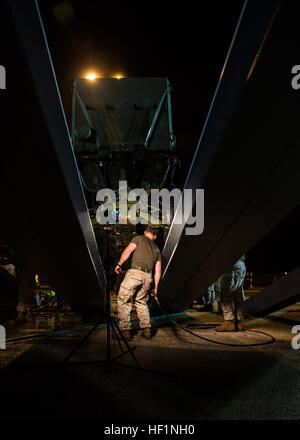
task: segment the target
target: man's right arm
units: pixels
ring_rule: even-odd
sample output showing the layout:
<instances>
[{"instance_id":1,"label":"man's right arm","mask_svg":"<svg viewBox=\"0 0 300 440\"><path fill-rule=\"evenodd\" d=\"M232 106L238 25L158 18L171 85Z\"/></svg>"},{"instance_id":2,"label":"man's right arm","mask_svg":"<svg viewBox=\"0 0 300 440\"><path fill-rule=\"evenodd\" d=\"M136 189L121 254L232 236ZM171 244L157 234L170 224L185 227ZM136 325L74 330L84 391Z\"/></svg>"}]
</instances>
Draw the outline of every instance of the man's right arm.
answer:
<instances>
[{"instance_id":1,"label":"man's right arm","mask_svg":"<svg viewBox=\"0 0 300 440\"><path fill-rule=\"evenodd\" d=\"M137 245L136 244L131 242L125 249L121 255L120 259L115 269L115 271L118 275L120 273L122 269L121 267L124 262L129 258L132 253L136 249Z\"/></svg>"}]
</instances>

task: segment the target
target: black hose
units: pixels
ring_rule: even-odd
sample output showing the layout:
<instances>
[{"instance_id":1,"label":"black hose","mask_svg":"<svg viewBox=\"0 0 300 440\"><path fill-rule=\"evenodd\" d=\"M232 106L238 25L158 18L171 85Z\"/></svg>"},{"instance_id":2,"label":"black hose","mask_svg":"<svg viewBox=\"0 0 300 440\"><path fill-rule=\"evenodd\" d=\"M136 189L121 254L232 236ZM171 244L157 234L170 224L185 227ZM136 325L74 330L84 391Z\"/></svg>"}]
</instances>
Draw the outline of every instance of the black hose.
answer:
<instances>
[{"instance_id":1,"label":"black hose","mask_svg":"<svg viewBox=\"0 0 300 440\"><path fill-rule=\"evenodd\" d=\"M272 344L272 343L276 342L276 339L271 335L265 332L254 330L247 330L245 331L261 334L266 336L271 339L269 340L261 343L243 344L237 344L221 342L204 337L197 334L187 329L187 328L173 320L165 311L160 304L157 295L153 295L156 301L158 306L162 312L162 313L166 315L169 320L175 325L186 332L205 341L215 344L225 346L244 347L259 346ZM213 324L200 324L199 329L209 328L213 328L217 326Z\"/></svg>"},{"instance_id":2,"label":"black hose","mask_svg":"<svg viewBox=\"0 0 300 440\"><path fill-rule=\"evenodd\" d=\"M242 347L246 347L268 345L276 342L276 339L271 335L265 332L254 330L245 330L253 333L261 334L267 336L271 340L264 342L260 343L246 344L236 344L221 342L204 337L197 334L191 331L179 323L173 320L165 311L160 304L158 299L156 295L153 295L156 301L158 306L162 312L174 325L188 333L205 341L219 345L228 346ZM34 339L43 339L58 335L88 329L93 327L91 325L86 327L63 330L31 335L7 339L5 343L11 343L24 341ZM197 329L209 329L214 328L219 324L206 324L200 323L197 325ZM99 326L100 328L106 326L103 324Z\"/></svg>"}]
</instances>

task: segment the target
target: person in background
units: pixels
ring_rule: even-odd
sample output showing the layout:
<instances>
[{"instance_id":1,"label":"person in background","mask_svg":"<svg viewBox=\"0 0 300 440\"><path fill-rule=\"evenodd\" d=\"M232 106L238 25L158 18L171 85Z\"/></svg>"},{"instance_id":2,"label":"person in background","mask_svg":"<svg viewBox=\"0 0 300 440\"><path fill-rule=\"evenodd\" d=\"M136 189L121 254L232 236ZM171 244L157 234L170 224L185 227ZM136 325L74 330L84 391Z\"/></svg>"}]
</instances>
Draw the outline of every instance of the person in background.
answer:
<instances>
[{"instance_id":1,"label":"person in background","mask_svg":"<svg viewBox=\"0 0 300 440\"><path fill-rule=\"evenodd\" d=\"M208 287L206 291L202 297L202 300L204 304L204 306L202 309L202 311L208 311L212 312L213 310L213 306L215 299L215 287L214 283Z\"/></svg>"},{"instance_id":2,"label":"person in background","mask_svg":"<svg viewBox=\"0 0 300 440\"><path fill-rule=\"evenodd\" d=\"M242 256L229 270L222 275L220 282L220 300L222 308L224 320L224 324L215 328L216 331L221 332L243 331L243 327L241 322L244 317L244 298L243 285L246 274L245 256Z\"/></svg>"}]
</instances>

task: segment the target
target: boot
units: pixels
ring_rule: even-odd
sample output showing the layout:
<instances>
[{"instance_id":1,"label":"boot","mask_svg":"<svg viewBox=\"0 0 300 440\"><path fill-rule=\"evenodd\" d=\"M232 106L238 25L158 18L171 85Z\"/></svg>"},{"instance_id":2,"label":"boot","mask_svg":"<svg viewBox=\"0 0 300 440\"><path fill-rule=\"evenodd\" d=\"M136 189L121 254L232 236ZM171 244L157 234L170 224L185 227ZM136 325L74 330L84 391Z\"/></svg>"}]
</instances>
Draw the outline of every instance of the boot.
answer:
<instances>
[{"instance_id":1,"label":"boot","mask_svg":"<svg viewBox=\"0 0 300 440\"><path fill-rule=\"evenodd\" d=\"M241 331L245 330L245 329L241 321L242 320L238 320L236 324L237 327L237 331Z\"/></svg>"},{"instance_id":2,"label":"boot","mask_svg":"<svg viewBox=\"0 0 300 440\"><path fill-rule=\"evenodd\" d=\"M232 332L236 331L234 321L232 320L228 320L224 321L224 324L215 328L215 331L220 332Z\"/></svg>"},{"instance_id":3,"label":"boot","mask_svg":"<svg viewBox=\"0 0 300 440\"><path fill-rule=\"evenodd\" d=\"M152 335L151 333L151 329L150 328L147 328L143 329L143 330L141 334L144 338L149 339L151 339Z\"/></svg>"}]
</instances>

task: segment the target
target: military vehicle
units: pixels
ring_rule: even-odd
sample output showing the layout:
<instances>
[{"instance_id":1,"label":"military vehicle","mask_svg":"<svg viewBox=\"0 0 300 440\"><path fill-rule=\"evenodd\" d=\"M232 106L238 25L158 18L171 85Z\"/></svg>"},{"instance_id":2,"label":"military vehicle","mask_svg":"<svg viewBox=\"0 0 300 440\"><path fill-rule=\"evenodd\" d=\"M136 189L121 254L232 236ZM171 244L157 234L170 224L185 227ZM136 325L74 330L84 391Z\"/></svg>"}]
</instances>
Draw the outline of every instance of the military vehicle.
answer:
<instances>
[{"instance_id":1,"label":"military vehicle","mask_svg":"<svg viewBox=\"0 0 300 440\"><path fill-rule=\"evenodd\" d=\"M171 87L167 78L103 78L87 79L79 78L74 81L72 111L72 141L89 209L102 258L106 259L107 239L106 228L98 224L95 217L97 207L96 194L101 188L109 188L117 192L119 188L119 181L127 181L128 191L134 188L143 188L149 193L151 189L173 188L175 175L179 162L175 154L175 137L173 131L171 103ZM118 255L131 239L133 235L139 232L139 225L128 224L114 224L113 229L110 254L113 261ZM162 225L159 243L161 245L168 231L168 225Z\"/></svg>"}]
</instances>

